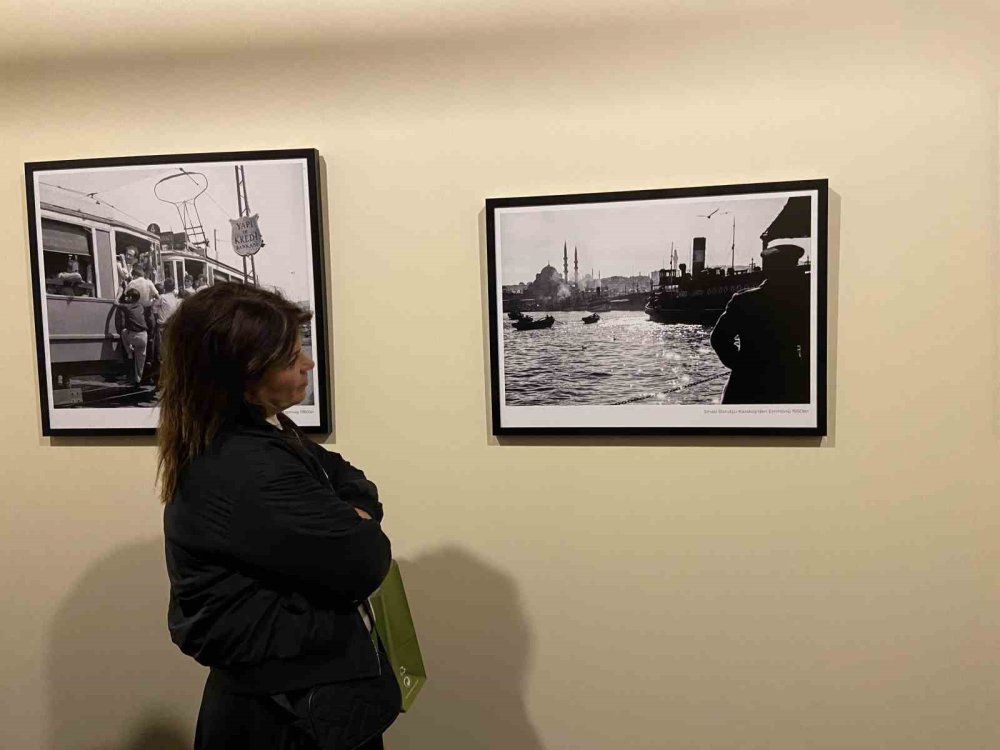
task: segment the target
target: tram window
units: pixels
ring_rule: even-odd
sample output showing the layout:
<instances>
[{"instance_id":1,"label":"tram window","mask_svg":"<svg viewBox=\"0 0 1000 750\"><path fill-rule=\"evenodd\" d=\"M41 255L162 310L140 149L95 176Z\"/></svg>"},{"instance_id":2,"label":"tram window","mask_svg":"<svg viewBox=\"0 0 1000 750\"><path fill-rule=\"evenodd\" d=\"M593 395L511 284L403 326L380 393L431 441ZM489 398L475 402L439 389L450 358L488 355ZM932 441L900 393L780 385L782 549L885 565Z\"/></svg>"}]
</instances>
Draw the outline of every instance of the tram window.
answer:
<instances>
[{"instance_id":1,"label":"tram window","mask_svg":"<svg viewBox=\"0 0 1000 750\"><path fill-rule=\"evenodd\" d=\"M207 267L205 262L190 260L185 260L185 287L187 290L190 279L190 291L196 291L207 286Z\"/></svg>"},{"instance_id":2,"label":"tram window","mask_svg":"<svg viewBox=\"0 0 1000 750\"><path fill-rule=\"evenodd\" d=\"M43 218L42 223L42 242L45 283L47 293L71 296L95 297L93 253L90 232L84 228Z\"/></svg>"},{"instance_id":3,"label":"tram window","mask_svg":"<svg viewBox=\"0 0 1000 750\"><path fill-rule=\"evenodd\" d=\"M132 272L135 268L139 268L147 279L156 283L162 281L161 275L157 267L157 261L154 248L148 240L120 231L116 235L115 242L119 274L127 280L131 278Z\"/></svg>"}]
</instances>

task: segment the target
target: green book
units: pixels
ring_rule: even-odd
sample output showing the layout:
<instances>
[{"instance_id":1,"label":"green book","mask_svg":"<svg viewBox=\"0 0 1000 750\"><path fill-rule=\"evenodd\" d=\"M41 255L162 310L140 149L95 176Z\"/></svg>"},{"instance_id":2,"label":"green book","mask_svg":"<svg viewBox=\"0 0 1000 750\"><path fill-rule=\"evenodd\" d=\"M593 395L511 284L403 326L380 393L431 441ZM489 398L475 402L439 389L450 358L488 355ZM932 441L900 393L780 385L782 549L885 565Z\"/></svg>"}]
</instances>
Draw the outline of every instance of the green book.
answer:
<instances>
[{"instance_id":1,"label":"green book","mask_svg":"<svg viewBox=\"0 0 1000 750\"><path fill-rule=\"evenodd\" d=\"M426 682L427 676L401 576L397 563L393 560L388 573L380 586L368 599L375 618L376 630L391 664L402 695L402 711L409 711L418 693Z\"/></svg>"}]
</instances>

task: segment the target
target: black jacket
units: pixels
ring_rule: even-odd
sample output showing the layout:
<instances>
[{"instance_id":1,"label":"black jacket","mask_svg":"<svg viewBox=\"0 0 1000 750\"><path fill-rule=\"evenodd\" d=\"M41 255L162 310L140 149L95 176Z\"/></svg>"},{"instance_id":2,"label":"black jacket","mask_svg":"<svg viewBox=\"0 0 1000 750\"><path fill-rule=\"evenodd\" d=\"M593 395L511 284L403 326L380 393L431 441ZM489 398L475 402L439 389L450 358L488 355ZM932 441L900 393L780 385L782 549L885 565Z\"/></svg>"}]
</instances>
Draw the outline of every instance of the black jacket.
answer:
<instances>
[{"instance_id":1,"label":"black jacket","mask_svg":"<svg viewBox=\"0 0 1000 750\"><path fill-rule=\"evenodd\" d=\"M278 693L323 683L374 676L380 672L377 651L356 606L381 584L391 562L390 542L381 529L382 509L374 484L340 456L313 443L283 417L280 431L249 409L223 427L209 449L180 472L177 492L164 511L166 558L170 584L168 623L172 639L182 651L212 669L212 676L235 692ZM362 520L353 507L368 511L373 520Z\"/></svg>"}]
</instances>

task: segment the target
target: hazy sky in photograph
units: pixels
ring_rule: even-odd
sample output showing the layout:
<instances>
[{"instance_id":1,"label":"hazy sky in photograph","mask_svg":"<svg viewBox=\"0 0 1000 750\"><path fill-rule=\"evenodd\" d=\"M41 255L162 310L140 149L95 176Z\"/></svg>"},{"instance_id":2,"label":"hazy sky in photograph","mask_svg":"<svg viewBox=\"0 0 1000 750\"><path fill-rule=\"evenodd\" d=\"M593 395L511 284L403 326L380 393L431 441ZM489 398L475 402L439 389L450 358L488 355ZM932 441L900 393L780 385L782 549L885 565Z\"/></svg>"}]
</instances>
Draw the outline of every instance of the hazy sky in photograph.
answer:
<instances>
[{"instance_id":1,"label":"hazy sky in photograph","mask_svg":"<svg viewBox=\"0 0 1000 750\"><path fill-rule=\"evenodd\" d=\"M563 243L568 245L569 273L572 280L574 247L578 251L580 279L592 271L595 277L644 275L670 265L671 242L677 250L679 263L691 264L693 237L707 237L706 265L711 266L729 266L732 258L733 222L735 218L735 265L746 266L752 259L759 264L762 246L760 236L785 205L788 194L772 194L765 197L758 196L617 202L581 205L507 208L497 209L496 220L501 283L505 285L531 282L547 263L563 273ZM795 240L809 252L810 241Z\"/></svg>"}]
</instances>

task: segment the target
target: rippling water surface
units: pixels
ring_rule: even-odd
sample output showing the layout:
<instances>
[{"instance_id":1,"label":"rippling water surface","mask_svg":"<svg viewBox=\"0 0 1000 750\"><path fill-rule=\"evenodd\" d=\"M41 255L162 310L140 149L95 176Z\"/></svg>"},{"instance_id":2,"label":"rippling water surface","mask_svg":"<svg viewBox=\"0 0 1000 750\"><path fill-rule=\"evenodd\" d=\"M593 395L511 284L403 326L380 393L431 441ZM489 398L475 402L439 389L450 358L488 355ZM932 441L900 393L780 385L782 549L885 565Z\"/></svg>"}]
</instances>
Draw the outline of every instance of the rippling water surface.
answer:
<instances>
[{"instance_id":1,"label":"rippling water surface","mask_svg":"<svg viewBox=\"0 0 1000 750\"><path fill-rule=\"evenodd\" d=\"M551 329L518 332L504 315L503 328L506 400L507 405L612 405L630 402L645 404L702 404L719 402L728 372L718 359L709 342L711 328L700 325L669 325L653 322L642 311L615 311L600 313L601 320L586 326L581 319L587 311L551 312L556 321ZM534 319L544 318L545 312L532 312Z\"/></svg>"}]
</instances>

